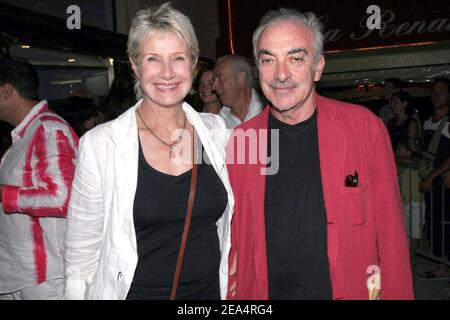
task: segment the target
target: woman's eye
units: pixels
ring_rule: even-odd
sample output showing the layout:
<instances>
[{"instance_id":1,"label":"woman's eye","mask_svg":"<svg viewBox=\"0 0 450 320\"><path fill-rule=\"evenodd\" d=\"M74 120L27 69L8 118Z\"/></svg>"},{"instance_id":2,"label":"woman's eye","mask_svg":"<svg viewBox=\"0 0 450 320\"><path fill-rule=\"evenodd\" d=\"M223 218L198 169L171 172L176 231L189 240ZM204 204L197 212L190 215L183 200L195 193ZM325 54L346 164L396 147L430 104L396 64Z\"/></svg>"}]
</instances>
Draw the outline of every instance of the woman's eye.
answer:
<instances>
[{"instance_id":1,"label":"woman's eye","mask_svg":"<svg viewBox=\"0 0 450 320\"><path fill-rule=\"evenodd\" d=\"M150 62L157 62L158 61L157 58L154 57L151 57L147 58L147 61Z\"/></svg>"}]
</instances>

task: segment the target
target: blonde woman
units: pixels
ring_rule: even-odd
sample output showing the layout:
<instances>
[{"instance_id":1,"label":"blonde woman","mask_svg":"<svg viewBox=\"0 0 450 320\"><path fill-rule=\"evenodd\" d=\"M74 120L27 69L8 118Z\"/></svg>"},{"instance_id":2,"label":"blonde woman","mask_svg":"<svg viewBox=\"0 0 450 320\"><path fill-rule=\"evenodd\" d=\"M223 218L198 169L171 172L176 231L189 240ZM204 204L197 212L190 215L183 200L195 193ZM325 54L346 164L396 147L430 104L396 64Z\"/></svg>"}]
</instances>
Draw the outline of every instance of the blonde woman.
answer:
<instances>
[{"instance_id":1,"label":"blonde woman","mask_svg":"<svg viewBox=\"0 0 450 320\"><path fill-rule=\"evenodd\" d=\"M135 89L139 102L117 119L96 128L83 137L70 201L66 237L65 269L66 277L65 298L70 299L169 299L173 288L173 280L178 259L195 168L197 178L191 220L176 299L218 299L226 296L230 239L230 224L233 208L233 197L229 183L225 161L226 128L224 122L216 115L197 113L183 100L191 88L194 68L198 57L198 43L192 26L188 18L167 3L158 8L139 11L132 23L128 41L128 53L136 79ZM191 150L196 154L195 167Z\"/></svg>"}]
</instances>

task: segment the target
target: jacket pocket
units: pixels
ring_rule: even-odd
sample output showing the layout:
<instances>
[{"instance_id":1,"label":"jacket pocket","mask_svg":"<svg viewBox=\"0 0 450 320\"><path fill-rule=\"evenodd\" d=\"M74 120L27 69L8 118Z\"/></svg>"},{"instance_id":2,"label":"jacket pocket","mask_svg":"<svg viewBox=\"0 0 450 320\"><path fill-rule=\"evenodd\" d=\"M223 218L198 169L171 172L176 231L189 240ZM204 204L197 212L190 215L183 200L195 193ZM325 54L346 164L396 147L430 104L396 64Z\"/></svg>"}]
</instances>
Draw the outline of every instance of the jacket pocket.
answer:
<instances>
[{"instance_id":1,"label":"jacket pocket","mask_svg":"<svg viewBox=\"0 0 450 320\"><path fill-rule=\"evenodd\" d=\"M109 300L125 299L128 287L125 283L126 269L127 265L125 260L121 258L120 252L115 248L110 248L108 251L108 255L102 259L99 264L98 269L88 294L89 299L99 300L111 299Z\"/></svg>"},{"instance_id":2,"label":"jacket pocket","mask_svg":"<svg viewBox=\"0 0 450 320\"><path fill-rule=\"evenodd\" d=\"M366 189L364 185L360 187L356 188L345 187L343 194L343 208L344 212L341 212L347 217L346 221L348 221L350 225L355 226L359 226L364 225L367 221L366 195Z\"/></svg>"}]
</instances>

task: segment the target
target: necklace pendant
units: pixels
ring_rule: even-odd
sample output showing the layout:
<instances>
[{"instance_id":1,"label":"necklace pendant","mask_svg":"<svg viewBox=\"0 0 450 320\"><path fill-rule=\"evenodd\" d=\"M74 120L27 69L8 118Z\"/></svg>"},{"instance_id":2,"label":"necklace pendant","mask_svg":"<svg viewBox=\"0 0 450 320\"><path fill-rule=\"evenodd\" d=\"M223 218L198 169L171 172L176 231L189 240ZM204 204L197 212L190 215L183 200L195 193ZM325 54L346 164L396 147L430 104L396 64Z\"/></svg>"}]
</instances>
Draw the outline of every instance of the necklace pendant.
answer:
<instances>
[{"instance_id":1,"label":"necklace pendant","mask_svg":"<svg viewBox=\"0 0 450 320\"><path fill-rule=\"evenodd\" d=\"M171 159L175 158L175 154L173 149L171 146L169 153L169 155L170 159Z\"/></svg>"}]
</instances>

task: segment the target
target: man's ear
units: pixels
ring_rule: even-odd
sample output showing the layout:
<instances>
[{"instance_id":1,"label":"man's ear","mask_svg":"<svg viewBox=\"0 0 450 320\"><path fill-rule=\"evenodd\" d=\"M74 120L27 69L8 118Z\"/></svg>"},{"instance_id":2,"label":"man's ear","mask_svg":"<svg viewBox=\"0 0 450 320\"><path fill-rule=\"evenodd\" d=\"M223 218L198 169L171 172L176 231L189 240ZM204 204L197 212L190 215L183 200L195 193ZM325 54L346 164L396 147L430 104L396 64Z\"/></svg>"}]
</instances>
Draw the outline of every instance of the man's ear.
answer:
<instances>
[{"instance_id":1,"label":"man's ear","mask_svg":"<svg viewBox=\"0 0 450 320\"><path fill-rule=\"evenodd\" d=\"M237 76L237 79L240 86L246 86L247 79L247 75L244 71L240 71Z\"/></svg>"},{"instance_id":2,"label":"man's ear","mask_svg":"<svg viewBox=\"0 0 450 320\"><path fill-rule=\"evenodd\" d=\"M315 71L314 77L314 81L316 81L316 82L320 80L321 76L325 66L325 60L323 55L321 55L319 60L316 66Z\"/></svg>"},{"instance_id":3,"label":"man's ear","mask_svg":"<svg viewBox=\"0 0 450 320\"><path fill-rule=\"evenodd\" d=\"M138 66L133 60L130 56L129 60L132 67L134 73L137 78L139 79Z\"/></svg>"},{"instance_id":4,"label":"man's ear","mask_svg":"<svg viewBox=\"0 0 450 320\"><path fill-rule=\"evenodd\" d=\"M13 95L16 89L9 83L5 83L3 86L2 94L2 98L5 100L10 100Z\"/></svg>"}]
</instances>

